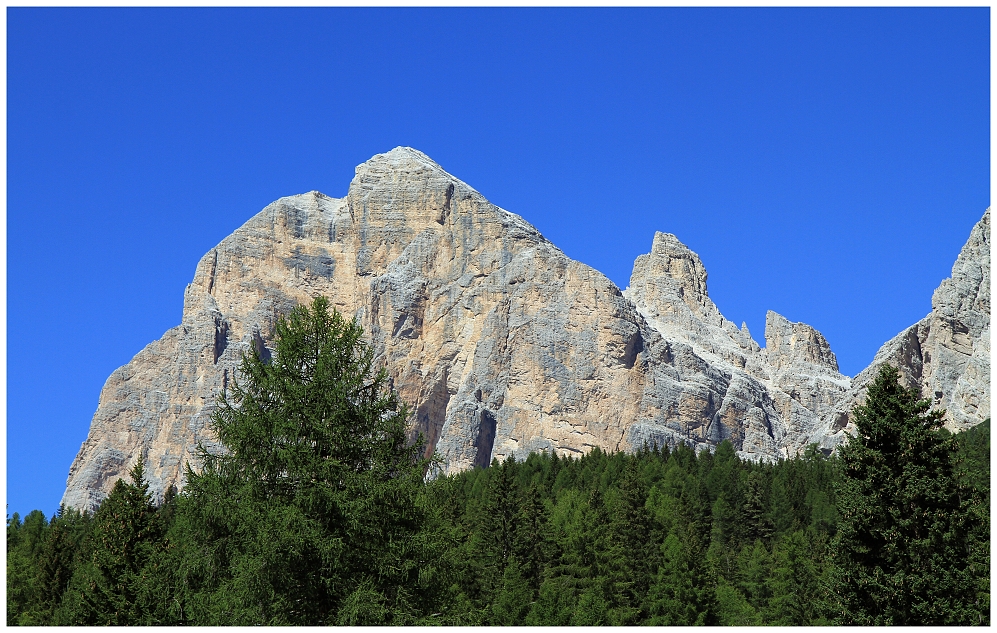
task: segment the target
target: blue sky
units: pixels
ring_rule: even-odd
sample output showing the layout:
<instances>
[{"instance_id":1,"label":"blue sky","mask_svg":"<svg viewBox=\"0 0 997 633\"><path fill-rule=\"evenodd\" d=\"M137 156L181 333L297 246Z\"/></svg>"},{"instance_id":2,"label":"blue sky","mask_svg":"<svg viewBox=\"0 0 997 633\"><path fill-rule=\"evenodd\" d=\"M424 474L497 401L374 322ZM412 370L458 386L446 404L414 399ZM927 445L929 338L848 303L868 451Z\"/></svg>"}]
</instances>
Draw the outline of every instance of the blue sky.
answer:
<instances>
[{"instance_id":1,"label":"blue sky","mask_svg":"<svg viewBox=\"0 0 997 633\"><path fill-rule=\"evenodd\" d=\"M709 292L725 316L748 327L762 345L766 309L815 326L827 337L845 374L854 375L868 364L881 344L928 313L932 294L990 201L989 9L62 9L7 8L7 324L7 512L55 511L107 376L181 319L183 290L202 254L277 197L316 189L334 197L345 195L356 164L401 144L418 148L495 203L524 217L565 252L626 287L634 258L650 249L654 230L674 233L701 257L709 273Z\"/></svg>"}]
</instances>

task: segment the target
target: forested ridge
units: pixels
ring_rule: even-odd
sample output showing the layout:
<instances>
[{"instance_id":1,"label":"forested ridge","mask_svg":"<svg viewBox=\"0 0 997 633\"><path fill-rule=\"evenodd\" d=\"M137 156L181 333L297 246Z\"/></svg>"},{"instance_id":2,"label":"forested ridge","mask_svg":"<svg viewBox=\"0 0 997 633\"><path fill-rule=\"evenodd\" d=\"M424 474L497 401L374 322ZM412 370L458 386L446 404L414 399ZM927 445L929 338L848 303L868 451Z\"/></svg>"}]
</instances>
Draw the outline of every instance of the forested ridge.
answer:
<instances>
[{"instance_id":1,"label":"forested ridge","mask_svg":"<svg viewBox=\"0 0 997 633\"><path fill-rule=\"evenodd\" d=\"M205 458L202 472L189 472L185 490L153 504L140 461L92 515L63 508L49 520L39 511L7 518L7 624L176 625L270 624L637 625L989 624L989 421L953 437L940 427L942 417L885 369L857 411L859 436L831 458L811 447L801 457L772 463L740 460L729 441L708 452L650 446L633 454L593 451L575 458L540 453L449 476L427 477L436 468L404 434L408 410L391 391L359 329L318 299L310 308L299 308L277 326L277 352L270 363L254 355L244 360L241 382L222 400L213 424L228 452Z\"/></svg>"}]
</instances>

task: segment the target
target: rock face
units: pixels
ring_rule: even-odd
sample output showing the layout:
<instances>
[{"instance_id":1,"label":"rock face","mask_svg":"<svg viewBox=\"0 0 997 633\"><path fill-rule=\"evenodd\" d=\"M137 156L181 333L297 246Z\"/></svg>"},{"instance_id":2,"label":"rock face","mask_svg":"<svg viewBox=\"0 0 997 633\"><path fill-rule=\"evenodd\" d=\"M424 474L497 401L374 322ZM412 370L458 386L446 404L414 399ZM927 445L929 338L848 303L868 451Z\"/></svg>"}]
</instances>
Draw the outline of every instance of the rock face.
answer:
<instances>
[{"instance_id":1,"label":"rock face","mask_svg":"<svg viewBox=\"0 0 997 633\"><path fill-rule=\"evenodd\" d=\"M866 389L875 378L882 363L888 363L899 368L902 382L919 389L923 398L932 400L932 407L946 409L945 426L953 431L964 430L990 417L990 208L972 230L953 267L951 277L943 281L933 294L931 313L884 344L876 354L872 363L854 379L852 387L810 439L821 444L826 449L833 449L856 431L850 413L855 405L863 403Z\"/></svg>"},{"instance_id":2,"label":"rock face","mask_svg":"<svg viewBox=\"0 0 997 633\"><path fill-rule=\"evenodd\" d=\"M707 274L699 257L671 234L656 233L650 254L638 256L625 297L631 300L650 327L673 347L688 346L690 355L710 368L700 385L682 383L681 393L665 393L661 396L679 405L675 415L636 423L631 431L635 441L647 439L672 444L686 437L714 444L729 438L743 458L769 458L794 456L849 387L849 379L838 372L836 359L822 335L806 324L792 322L769 310L766 320L766 349L761 349L743 324L740 329L723 316L707 294Z\"/></svg>"},{"instance_id":3,"label":"rock face","mask_svg":"<svg viewBox=\"0 0 997 633\"><path fill-rule=\"evenodd\" d=\"M657 233L650 253L637 258L629 288L623 293L600 272L570 259L520 217L499 208L415 149L397 148L359 166L346 198L334 199L315 192L280 199L264 209L202 258L185 293L183 321L108 377L87 438L71 468L63 503L76 508L94 508L141 455L153 493L159 495L171 485L183 486L183 464L198 468L194 447L218 448L208 424L217 397L234 379L241 354L254 348L266 356L277 317L317 295L327 296L340 311L359 319L402 398L412 406L411 433L421 432L451 472L488 464L492 459L544 450L577 455L597 446L605 450L634 450L645 442L706 448L729 438L744 457L769 458L792 455L821 433L853 385L837 371L835 357L818 331L769 312L763 350L746 330L726 320L708 297L703 262L672 235ZM968 348L981 354L951 393L968 407L989 411L989 396L979 391L977 371L988 381L988 357L971 330ZM962 311L962 285L947 293L950 310ZM989 332L989 262L987 258L985 329ZM951 341L963 341L963 330L952 329Z\"/></svg>"}]
</instances>

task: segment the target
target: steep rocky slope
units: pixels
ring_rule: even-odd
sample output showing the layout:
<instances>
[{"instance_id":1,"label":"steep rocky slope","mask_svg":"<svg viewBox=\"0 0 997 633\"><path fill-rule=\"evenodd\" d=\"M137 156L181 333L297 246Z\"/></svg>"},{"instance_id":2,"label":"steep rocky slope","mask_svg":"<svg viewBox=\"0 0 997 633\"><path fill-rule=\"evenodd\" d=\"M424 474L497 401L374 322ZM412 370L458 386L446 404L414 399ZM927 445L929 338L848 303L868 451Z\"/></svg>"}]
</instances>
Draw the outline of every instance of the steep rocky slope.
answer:
<instances>
[{"instance_id":1,"label":"steep rocky slope","mask_svg":"<svg viewBox=\"0 0 997 633\"><path fill-rule=\"evenodd\" d=\"M710 406L690 414L677 417L696 428L702 425L716 428L704 436L714 444L729 437L745 458L794 456L850 385L849 378L839 373L835 356L820 333L804 323L793 323L771 310L766 317L765 348L761 350L743 323L740 329L722 315L707 294L707 273L699 258L673 235L658 232L655 236L651 253L637 258L626 295L650 326L670 342L688 345L696 356L706 362L719 375L704 399ZM660 420L637 424L634 432L660 424ZM675 418L666 422L666 427L675 428ZM674 444L675 437L665 437Z\"/></svg>"},{"instance_id":2,"label":"steep rocky slope","mask_svg":"<svg viewBox=\"0 0 997 633\"><path fill-rule=\"evenodd\" d=\"M108 377L87 438L71 468L63 503L78 508L93 508L141 455L145 459L152 490L160 495L170 484L183 485L183 463L196 467L195 446L216 447L208 425L217 394L232 382L241 354L253 348L266 355L275 318L297 304L322 294L363 325L401 396L413 406L412 432L423 433L451 471L489 464L492 458L542 449L577 455L597 446L607 450L631 450L646 442L685 443L704 448L729 437L744 457L771 458L794 454L812 438L822 436L852 386L819 331L769 312L763 350L746 330L725 319L707 295L705 269L697 256L670 234L656 233L650 253L637 258L629 288L623 293L600 272L567 257L520 217L499 208L415 149L398 148L358 166L346 198L333 199L316 192L283 198L265 208L202 258L185 293L183 321ZM960 401L983 403L974 376L967 373ZM986 285L986 333L989 326L989 289Z\"/></svg>"},{"instance_id":3,"label":"steep rocky slope","mask_svg":"<svg viewBox=\"0 0 997 633\"><path fill-rule=\"evenodd\" d=\"M907 385L919 388L923 398L930 399L934 407L946 409L946 427L954 431L964 430L990 417L990 208L973 228L952 269L952 276L944 280L933 293L931 313L884 344L876 354L872 363L855 378L851 389L836 405L810 440L820 443L827 450L833 449L855 431L850 409L864 401L865 391L884 362L900 368L902 381Z\"/></svg>"}]
</instances>

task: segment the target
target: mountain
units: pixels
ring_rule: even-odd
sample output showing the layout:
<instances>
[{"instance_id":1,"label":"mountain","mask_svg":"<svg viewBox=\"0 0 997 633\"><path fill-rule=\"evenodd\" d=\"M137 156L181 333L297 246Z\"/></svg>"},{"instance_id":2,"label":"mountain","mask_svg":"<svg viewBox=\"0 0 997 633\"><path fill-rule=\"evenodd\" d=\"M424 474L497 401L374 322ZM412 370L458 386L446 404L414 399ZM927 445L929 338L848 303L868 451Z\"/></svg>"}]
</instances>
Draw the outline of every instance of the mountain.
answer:
<instances>
[{"instance_id":1,"label":"mountain","mask_svg":"<svg viewBox=\"0 0 997 633\"><path fill-rule=\"evenodd\" d=\"M974 226L953 267L951 277L944 280L933 293L931 313L883 345L870 365L854 378L851 388L810 439L831 450L855 431L850 412L853 407L864 402L865 390L884 362L900 368L902 382L909 387L918 387L923 398L932 400L933 407L946 409L946 427L954 431L964 430L990 417L990 208Z\"/></svg>"},{"instance_id":2,"label":"mountain","mask_svg":"<svg viewBox=\"0 0 997 633\"><path fill-rule=\"evenodd\" d=\"M729 438L743 458L770 459L793 455L815 440L832 449L848 429L841 421L842 405L861 396L855 382L838 372L834 354L819 331L768 312L763 349L748 332L725 319L708 296L703 262L672 234L656 233L649 253L636 259L629 287L623 292L601 273L564 255L523 218L497 207L417 150L400 147L358 166L346 198L334 199L317 192L283 198L269 205L203 257L185 291L183 320L107 378L88 436L70 470L64 504L82 509L95 507L141 455L152 490L158 496L171 485L183 488L183 464L198 468L195 447L219 448L208 427L217 395L235 380L241 355L252 348L268 356L272 328L279 315L317 295L326 295L339 310L360 320L401 397L413 407L411 433L422 432L449 472L490 464L492 459L545 450L576 456L596 446L608 451L637 449L644 444L687 444L703 449ZM945 340L941 324L917 330L921 383L964 405L963 426L989 417L989 211L974 232L986 244L968 254L958 280L945 287L937 310L944 323L962 323ZM986 298L968 298L980 270L985 269ZM970 360L954 382L950 377L968 349Z\"/></svg>"}]
</instances>

